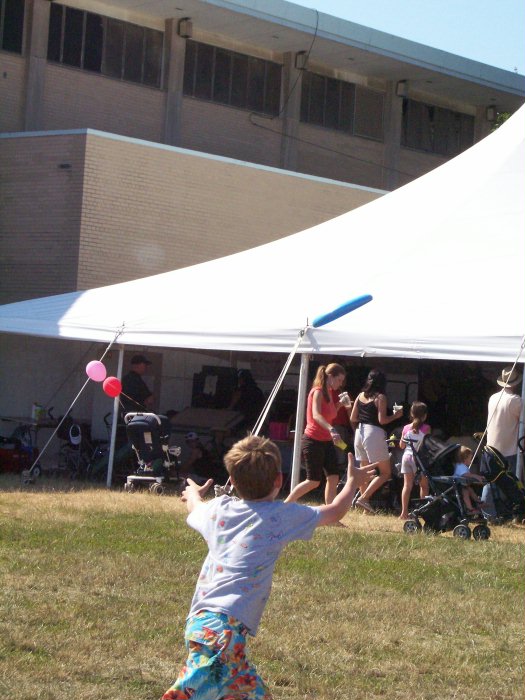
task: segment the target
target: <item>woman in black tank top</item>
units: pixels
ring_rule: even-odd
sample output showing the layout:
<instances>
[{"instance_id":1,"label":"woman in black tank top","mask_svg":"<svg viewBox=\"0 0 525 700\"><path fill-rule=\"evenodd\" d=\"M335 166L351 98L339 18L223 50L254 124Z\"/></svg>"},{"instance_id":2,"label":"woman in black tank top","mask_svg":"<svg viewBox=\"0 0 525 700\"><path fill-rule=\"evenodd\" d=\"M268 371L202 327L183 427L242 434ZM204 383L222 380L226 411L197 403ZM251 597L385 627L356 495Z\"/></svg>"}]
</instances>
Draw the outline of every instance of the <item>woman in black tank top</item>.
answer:
<instances>
[{"instance_id":1,"label":"woman in black tank top","mask_svg":"<svg viewBox=\"0 0 525 700\"><path fill-rule=\"evenodd\" d=\"M353 407L351 417L352 426L356 432L355 442L356 458L360 459L361 467L377 462L378 473L370 482L357 501L357 505L370 512L374 512L369 502L370 497L389 479L391 474L390 459L386 442L386 433L383 427L401 417L403 413L402 408L391 416L387 416L387 399L385 394L386 378L384 374L375 369L370 371L362 391L358 396Z\"/></svg>"}]
</instances>

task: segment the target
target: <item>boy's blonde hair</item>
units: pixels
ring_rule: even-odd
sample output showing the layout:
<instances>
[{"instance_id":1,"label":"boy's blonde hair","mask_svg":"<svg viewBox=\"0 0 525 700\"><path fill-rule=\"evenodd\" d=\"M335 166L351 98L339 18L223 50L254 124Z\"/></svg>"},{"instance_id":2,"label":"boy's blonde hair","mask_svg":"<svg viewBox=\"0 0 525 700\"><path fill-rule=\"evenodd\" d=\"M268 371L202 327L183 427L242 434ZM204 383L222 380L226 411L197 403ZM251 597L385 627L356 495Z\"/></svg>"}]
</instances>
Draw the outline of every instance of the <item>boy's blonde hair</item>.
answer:
<instances>
[{"instance_id":1,"label":"boy's blonde hair","mask_svg":"<svg viewBox=\"0 0 525 700\"><path fill-rule=\"evenodd\" d=\"M277 445L267 438L249 435L233 445L224 458L224 463L229 474L232 482L240 497L249 500L255 500L264 498L272 492L277 477L281 470L281 455Z\"/></svg>"},{"instance_id":2,"label":"boy's blonde hair","mask_svg":"<svg viewBox=\"0 0 525 700\"><path fill-rule=\"evenodd\" d=\"M469 447L461 445L456 452L456 461L460 463L465 463L465 460L472 456L473 452Z\"/></svg>"}]
</instances>

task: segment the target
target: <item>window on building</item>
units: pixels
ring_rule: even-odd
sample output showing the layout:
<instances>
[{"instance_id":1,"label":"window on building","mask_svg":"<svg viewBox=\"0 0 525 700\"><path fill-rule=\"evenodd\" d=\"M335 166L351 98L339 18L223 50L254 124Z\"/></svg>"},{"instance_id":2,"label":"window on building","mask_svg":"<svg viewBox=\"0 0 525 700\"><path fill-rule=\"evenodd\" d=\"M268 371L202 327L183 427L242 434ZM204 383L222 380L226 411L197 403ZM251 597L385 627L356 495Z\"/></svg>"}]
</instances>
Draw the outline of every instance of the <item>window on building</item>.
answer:
<instances>
[{"instance_id":1,"label":"window on building","mask_svg":"<svg viewBox=\"0 0 525 700\"><path fill-rule=\"evenodd\" d=\"M188 40L186 44L186 52L183 90L185 95L276 116L279 110L281 83L281 65L272 62L206 44Z\"/></svg>"},{"instance_id":2,"label":"window on building","mask_svg":"<svg viewBox=\"0 0 525 700\"><path fill-rule=\"evenodd\" d=\"M21 54L22 52L23 36L24 14L25 4L24 0L0 0L0 48L4 50Z\"/></svg>"},{"instance_id":3,"label":"window on building","mask_svg":"<svg viewBox=\"0 0 525 700\"><path fill-rule=\"evenodd\" d=\"M402 141L400 145L414 149L453 157L474 144L474 117L447 109L405 98L403 104Z\"/></svg>"},{"instance_id":4,"label":"window on building","mask_svg":"<svg viewBox=\"0 0 525 700\"><path fill-rule=\"evenodd\" d=\"M103 74L115 78L157 87L161 85L162 54L163 48L163 33L159 31L54 3L50 7L50 16L48 46L48 60Z\"/></svg>"},{"instance_id":5,"label":"window on building","mask_svg":"<svg viewBox=\"0 0 525 700\"><path fill-rule=\"evenodd\" d=\"M355 135L377 140L383 140L383 123L384 95L380 92L347 82L305 71L303 75L301 101L301 122L315 124L327 128L339 130Z\"/></svg>"}]
</instances>

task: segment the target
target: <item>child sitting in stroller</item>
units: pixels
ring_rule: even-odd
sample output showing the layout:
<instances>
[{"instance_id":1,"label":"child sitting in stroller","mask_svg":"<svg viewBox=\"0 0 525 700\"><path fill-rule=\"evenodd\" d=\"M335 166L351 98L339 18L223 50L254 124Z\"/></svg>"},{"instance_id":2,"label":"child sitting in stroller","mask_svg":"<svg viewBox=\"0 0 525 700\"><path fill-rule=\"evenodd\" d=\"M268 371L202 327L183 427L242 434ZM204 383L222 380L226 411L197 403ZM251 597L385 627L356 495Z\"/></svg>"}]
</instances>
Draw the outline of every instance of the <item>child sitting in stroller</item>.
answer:
<instances>
[{"instance_id":1,"label":"child sitting in stroller","mask_svg":"<svg viewBox=\"0 0 525 700\"><path fill-rule=\"evenodd\" d=\"M470 471L470 467L473 456L472 450L466 446L460 446L455 453L455 458L454 477L461 477L474 482L485 483L485 478ZM469 516L481 514L481 507L482 501L471 485L462 487L462 496Z\"/></svg>"}]
</instances>

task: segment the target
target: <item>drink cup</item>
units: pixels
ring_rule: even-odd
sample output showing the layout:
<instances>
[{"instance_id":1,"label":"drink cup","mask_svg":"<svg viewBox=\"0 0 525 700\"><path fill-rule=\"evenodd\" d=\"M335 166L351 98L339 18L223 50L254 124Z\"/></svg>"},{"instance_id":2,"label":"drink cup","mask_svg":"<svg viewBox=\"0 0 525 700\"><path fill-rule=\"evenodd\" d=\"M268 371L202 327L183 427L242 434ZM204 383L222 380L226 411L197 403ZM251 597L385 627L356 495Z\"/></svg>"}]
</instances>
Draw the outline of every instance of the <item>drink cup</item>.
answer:
<instances>
[{"instance_id":1,"label":"drink cup","mask_svg":"<svg viewBox=\"0 0 525 700\"><path fill-rule=\"evenodd\" d=\"M347 447L347 444L341 439L340 439L334 443L335 445L335 446L344 451Z\"/></svg>"},{"instance_id":2,"label":"drink cup","mask_svg":"<svg viewBox=\"0 0 525 700\"><path fill-rule=\"evenodd\" d=\"M339 394L338 398L342 405L346 407L350 407L351 405L351 400L349 395L347 392L343 392Z\"/></svg>"}]
</instances>

